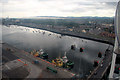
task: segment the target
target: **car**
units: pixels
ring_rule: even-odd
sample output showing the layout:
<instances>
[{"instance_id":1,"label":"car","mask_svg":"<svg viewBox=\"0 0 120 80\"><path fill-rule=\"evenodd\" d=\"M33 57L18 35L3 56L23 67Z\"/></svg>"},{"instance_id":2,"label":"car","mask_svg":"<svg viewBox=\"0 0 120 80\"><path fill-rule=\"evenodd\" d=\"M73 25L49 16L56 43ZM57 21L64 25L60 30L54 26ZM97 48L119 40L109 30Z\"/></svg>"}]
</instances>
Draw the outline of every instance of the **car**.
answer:
<instances>
[{"instance_id":1,"label":"car","mask_svg":"<svg viewBox=\"0 0 120 80\"><path fill-rule=\"evenodd\" d=\"M97 72L95 72L94 75L97 75Z\"/></svg>"},{"instance_id":2,"label":"car","mask_svg":"<svg viewBox=\"0 0 120 80\"><path fill-rule=\"evenodd\" d=\"M40 61L36 60L32 62L34 62L34 64L39 64L39 62Z\"/></svg>"},{"instance_id":3,"label":"car","mask_svg":"<svg viewBox=\"0 0 120 80\"><path fill-rule=\"evenodd\" d=\"M99 65L102 67L103 67L103 64Z\"/></svg>"}]
</instances>

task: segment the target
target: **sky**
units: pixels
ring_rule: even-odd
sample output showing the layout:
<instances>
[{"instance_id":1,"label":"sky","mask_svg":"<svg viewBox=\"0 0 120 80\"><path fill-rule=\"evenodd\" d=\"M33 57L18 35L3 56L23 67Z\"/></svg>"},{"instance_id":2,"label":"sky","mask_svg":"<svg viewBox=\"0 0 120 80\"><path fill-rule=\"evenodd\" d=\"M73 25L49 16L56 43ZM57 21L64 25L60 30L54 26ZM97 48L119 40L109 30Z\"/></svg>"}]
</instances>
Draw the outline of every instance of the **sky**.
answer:
<instances>
[{"instance_id":1,"label":"sky","mask_svg":"<svg viewBox=\"0 0 120 80\"><path fill-rule=\"evenodd\" d=\"M70 16L75 17L92 16L92 17L96 16L101 17L113 17L115 14L117 3L120 0L0 0L0 17L4 17L17 18L24 18L38 16L59 16L66 17Z\"/></svg>"}]
</instances>

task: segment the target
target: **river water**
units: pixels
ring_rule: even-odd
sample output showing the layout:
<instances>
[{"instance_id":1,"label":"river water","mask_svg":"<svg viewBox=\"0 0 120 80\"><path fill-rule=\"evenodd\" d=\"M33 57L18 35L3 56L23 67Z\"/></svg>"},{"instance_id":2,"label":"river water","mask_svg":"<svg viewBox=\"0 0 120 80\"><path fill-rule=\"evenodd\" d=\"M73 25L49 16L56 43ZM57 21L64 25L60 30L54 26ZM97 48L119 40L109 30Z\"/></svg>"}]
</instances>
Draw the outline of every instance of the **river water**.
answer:
<instances>
[{"instance_id":1,"label":"river water","mask_svg":"<svg viewBox=\"0 0 120 80\"><path fill-rule=\"evenodd\" d=\"M5 42L12 45L12 46L16 47L20 49L22 49L28 52L32 51L34 49L38 50L43 48L44 52L48 53L49 57L50 60L55 59L57 57L63 57L64 53L67 52L67 56L69 60L73 61L75 63L74 67L72 71L73 72L77 74L84 75L84 76L89 74L90 70L92 70L94 69L93 64L94 60L98 60L101 61L102 59L102 58L100 59L96 56L98 56L98 52L102 52L103 56L105 52L105 51L108 47L110 45L102 43L89 40L79 38L75 37L67 36L62 36L59 34L58 34L43 30L32 28L21 26L12 25L8 27L6 26L4 26L0 27L2 30L2 38L3 42ZM72 45L75 44L76 46L76 50L71 50L71 45ZM84 52L82 53L79 52L79 48L81 47L84 48ZM112 49L112 46L109 47Z\"/></svg>"}]
</instances>

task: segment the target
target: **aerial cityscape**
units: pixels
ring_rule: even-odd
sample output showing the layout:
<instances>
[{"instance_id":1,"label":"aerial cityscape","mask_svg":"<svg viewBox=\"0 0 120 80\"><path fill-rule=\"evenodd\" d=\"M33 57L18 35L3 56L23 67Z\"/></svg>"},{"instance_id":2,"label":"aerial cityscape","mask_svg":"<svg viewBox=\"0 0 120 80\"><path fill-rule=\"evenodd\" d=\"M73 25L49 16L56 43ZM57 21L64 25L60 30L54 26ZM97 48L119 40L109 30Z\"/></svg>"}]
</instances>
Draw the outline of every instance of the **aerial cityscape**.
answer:
<instances>
[{"instance_id":1,"label":"aerial cityscape","mask_svg":"<svg viewBox=\"0 0 120 80\"><path fill-rule=\"evenodd\" d=\"M78 80L82 79L89 80L93 79L102 80L107 80L111 79L120 80L120 0L109 0L111 1L103 0L90 0L92 1L84 0L86 1L78 0L73 0L69 1L65 0L11 0L0 0L0 7L2 7L0 13L3 15L0 15L0 44L0 53L1 58L0 63L0 71L1 79L22 79L20 80L29 79L73 79Z\"/></svg>"}]
</instances>

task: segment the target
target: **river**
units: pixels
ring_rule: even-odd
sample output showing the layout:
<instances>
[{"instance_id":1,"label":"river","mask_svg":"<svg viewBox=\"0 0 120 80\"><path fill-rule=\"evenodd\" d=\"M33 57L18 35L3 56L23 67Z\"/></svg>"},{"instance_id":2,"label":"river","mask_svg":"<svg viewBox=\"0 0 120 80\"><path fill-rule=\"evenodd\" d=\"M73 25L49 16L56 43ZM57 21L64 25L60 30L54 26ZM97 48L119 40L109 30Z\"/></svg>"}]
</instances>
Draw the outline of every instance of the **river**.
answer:
<instances>
[{"instance_id":1,"label":"river","mask_svg":"<svg viewBox=\"0 0 120 80\"><path fill-rule=\"evenodd\" d=\"M68 59L74 62L75 63L74 67L72 71L73 72L77 74L84 75L88 75L90 71L94 69L93 64L94 60L102 61L102 57L101 59L96 56L98 56L98 52L102 52L103 56L104 54L106 49L108 48L109 44L102 43L85 39L75 37L67 36L62 36L59 34L54 33L47 31L34 28L25 27L23 26L12 25L10 26L0 26L0 31L2 28L2 38L3 42L5 42L11 45L20 49L22 49L28 52L32 51L34 49L38 50L43 48L44 52L48 53L49 57L50 60L55 59L57 57L63 57L63 56L66 51ZM71 50L71 45L72 45L74 44L76 45L76 49L75 50ZM79 49L80 47L84 48L84 52L83 53L79 52ZM114 47L110 46L110 50L111 49Z\"/></svg>"}]
</instances>

